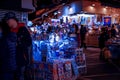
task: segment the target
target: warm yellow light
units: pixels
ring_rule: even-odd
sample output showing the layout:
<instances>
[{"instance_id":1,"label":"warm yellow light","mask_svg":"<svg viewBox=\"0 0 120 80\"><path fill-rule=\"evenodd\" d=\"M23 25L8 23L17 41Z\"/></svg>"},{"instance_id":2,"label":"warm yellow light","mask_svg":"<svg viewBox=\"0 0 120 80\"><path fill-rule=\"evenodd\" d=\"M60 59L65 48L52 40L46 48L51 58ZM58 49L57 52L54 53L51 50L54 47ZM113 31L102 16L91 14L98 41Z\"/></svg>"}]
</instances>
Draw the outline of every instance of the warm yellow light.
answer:
<instances>
[{"instance_id":1,"label":"warm yellow light","mask_svg":"<svg viewBox=\"0 0 120 80\"><path fill-rule=\"evenodd\" d=\"M92 7L95 7L95 4L92 4Z\"/></svg>"},{"instance_id":2,"label":"warm yellow light","mask_svg":"<svg viewBox=\"0 0 120 80\"><path fill-rule=\"evenodd\" d=\"M95 8L92 6L90 6L90 9L93 10Z\"/></svg>"},{"instance_id":3,"label":"warm yellow light","mask_svg":"<svg viewBox=\"0 0 120 80\"><path fill-rule=\"evenodd\" d=\"M105 11L108 9L106 7L102 9Z\"/></svg>"}]
</instances>

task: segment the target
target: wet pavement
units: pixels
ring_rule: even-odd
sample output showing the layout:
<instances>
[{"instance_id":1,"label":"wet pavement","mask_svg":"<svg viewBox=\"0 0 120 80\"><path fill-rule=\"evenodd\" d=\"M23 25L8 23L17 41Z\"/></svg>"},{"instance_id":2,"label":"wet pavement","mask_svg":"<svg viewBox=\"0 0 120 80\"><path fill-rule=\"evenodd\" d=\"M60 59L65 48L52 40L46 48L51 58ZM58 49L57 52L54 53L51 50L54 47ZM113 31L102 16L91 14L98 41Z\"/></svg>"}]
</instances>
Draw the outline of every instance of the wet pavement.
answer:
<instances>
[{"instance_id":1,"label":"wet pavement","mask_svg":"<svg viewBox=\"0 0 120 80\"><path fill-rule=\"evenodd\" d=\"M87 69L87 73L79 77L77 80L120 80L120 68L113 63L111 62L107 62L99 60L99 56L100 50L99 48L88 48L84 51L86 55Z\"/></svg>"}]
</instances>

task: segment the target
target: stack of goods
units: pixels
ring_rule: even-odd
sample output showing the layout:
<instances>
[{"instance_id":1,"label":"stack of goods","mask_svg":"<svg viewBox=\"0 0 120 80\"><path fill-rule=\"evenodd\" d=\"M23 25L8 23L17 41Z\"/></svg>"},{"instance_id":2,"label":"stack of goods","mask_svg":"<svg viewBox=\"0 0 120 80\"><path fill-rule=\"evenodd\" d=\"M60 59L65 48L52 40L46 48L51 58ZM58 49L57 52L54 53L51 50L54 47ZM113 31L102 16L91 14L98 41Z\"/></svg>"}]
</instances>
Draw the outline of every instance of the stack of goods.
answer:
<instances>
[{"instance_id":1,"label":"stack of goods","mask_svg":"<svg viewBox=\"0 0 120 80\"><path fill-rule=\"evenodd\" d=\"M38 64L36 64L38 63L34 64L34 77L35 79L33 80L58 80L57 71L56 73L57 69L56 70L57 67L54 63L54 65L46 63L42 63L42 62Z\"/></svg>"},{"instance_id":2,"label":"stack of goods","mask_svg":"<svg viewBox=\"0 0 120 80\"><path fill-rule=\"evenodd\" d=\"M76 49L76 55L75 60L78 67L79 73L81 74L85 74L87 71L86 67L86 63L85 54L83 53L83 49Z\"/></svg>"},{"instance_id":3,"label":"stack of goods","mask_svg":"<svg viewBox=\"0 0 120 80\"><path fill-rule=\"evenodd\" d=\"M76 74L73 72L75 72L72 68L73 66L71 62L73 61L70 59L64 60L66 59L62 59L60 60L53 60L53 62L44 63L42 62L38 64L34 64L34 68L35 74L34 73L35 77L34 76L35 80L75 80L76 78L77 77L74 77L78 75L78 72L77 75L74 75Z\"/></svg>"}]
</instances>

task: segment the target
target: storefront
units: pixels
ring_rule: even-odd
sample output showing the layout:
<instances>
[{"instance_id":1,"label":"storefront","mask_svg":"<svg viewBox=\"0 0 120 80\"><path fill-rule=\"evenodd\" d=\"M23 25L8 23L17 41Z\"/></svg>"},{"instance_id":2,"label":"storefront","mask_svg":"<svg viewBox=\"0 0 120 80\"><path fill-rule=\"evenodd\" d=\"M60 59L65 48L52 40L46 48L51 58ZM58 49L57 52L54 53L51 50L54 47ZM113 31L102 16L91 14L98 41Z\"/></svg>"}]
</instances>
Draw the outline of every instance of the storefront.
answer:
<instances>
[{"instance_id":1,"label":"storefront","mask_svg":"<svg viewBox=\"0 0 120 80\"><path fill-rule=\"evenodd\" d=\"M99 29L100 31L100 28L104 26L105 27L109 27L113 24L119 24L120 22L120 17L119 12L120 14L120 10L119 8L115 8L106 6L102 6L100 2L96 1L96 2L85 0L81 0L83 1L77 1L73 3L68 5L69 6L67 6L62 9L64 10L62 16L63 14L63 21L66 23L77 24L81 24L87 26L89 29L88 33L86 37L88 39L86 39L87 41L86 42L88 46L91 46L98 47L98 38L100 33Z\"/></svg>"}]
</instances>

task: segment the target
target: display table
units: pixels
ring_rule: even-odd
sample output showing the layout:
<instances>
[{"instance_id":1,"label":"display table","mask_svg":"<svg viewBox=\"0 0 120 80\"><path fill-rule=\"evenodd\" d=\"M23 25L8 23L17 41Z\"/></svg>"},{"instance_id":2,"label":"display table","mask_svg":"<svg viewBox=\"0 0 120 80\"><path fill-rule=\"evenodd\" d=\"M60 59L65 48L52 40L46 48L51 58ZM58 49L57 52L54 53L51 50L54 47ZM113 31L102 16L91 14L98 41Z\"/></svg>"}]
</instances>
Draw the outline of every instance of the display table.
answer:
<instances>
[{"instance_id":1,"label":"display table","mask_svg":"<svg viewBox=\"0 0 120 80\"><path fill-rule=\"evenodd\" d=\"M33 51L34 67L34 80L76 80L77 77L81 74L83 74L87 72L86 69L86 60L84 52L83 54L83 49L79 49L79 48L77 49L76 45L77 45L75 41L72 40L74 39L66 39L68 40L63 40L59 42L54 42L52 43L48 41L33 41Z\"/></svg>"},{"instance_id":2,"label":"display table","mask_svg":"<svg viewBox=\"0 0 120 80\"><path fill-rule=\"evenodd\" d=\"M118 38L114 39L107 40L109 41L107 43L106 46L110 51L112 57L110 58L115 59L119 59L120 57L120 39Z\"/></svg>"},{"instance_id":3,"label":"display table","mask_svg":"<svg viewBox=\"0 0 120 80\"><path fill-rule=\"evenodd\" d=\"M34 76L35 80L76 80L76 79L79 74L78 72L74 72L77 70L73 70L73 67L77 67L73 64L72 65L72 60L68 59L63 60L65 59L61 60L53 60L53 62L49 62L45 63L45 62L38 63L34 63L34 67L35 77Z\"/></svg>"}]
</instances>

